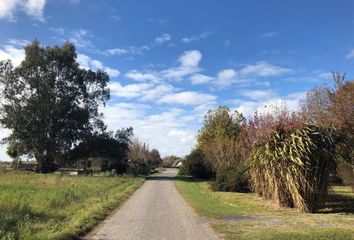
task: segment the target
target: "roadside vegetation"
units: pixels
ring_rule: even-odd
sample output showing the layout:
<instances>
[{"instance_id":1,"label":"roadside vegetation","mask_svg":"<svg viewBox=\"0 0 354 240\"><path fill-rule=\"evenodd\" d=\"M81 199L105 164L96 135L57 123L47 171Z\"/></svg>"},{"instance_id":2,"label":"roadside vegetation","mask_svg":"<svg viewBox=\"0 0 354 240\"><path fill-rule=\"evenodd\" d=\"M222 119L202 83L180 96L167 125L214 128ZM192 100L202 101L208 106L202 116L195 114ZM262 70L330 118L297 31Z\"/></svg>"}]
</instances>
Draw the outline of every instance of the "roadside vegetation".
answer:
<instances>
[{"instance_id":1,"label":"roadside vegetation","mask_svg":"<svg viewBox=\"0 0 354 240\"><path fill-rule=\"evenodd\" d=\"M184 160L179 175L193 176L193 179L180 177L176 184L181 193L197 212L213 219L212 224L216 231L223 234L229 239L354 239L354 157L354 134L354 80L345 80L345 74L333 73L333 86L322 85L310 90L302 100L298 111L290 111L284 103L267 106L254 113L253 117L246 118L237 111L232 111L226 106L221 106L208 112L205 116L203 124L197 135L197 145ZM195 179L206 179L201 181Z\"/></svg>"},{"instance_id":2,"label":"roadside vegetation","mask_svg":"<svg viewBox=\"0 0 354 240\"><path fill-rule=\"evenodd\" d=\"M144 182L144 178L120 177L115 176L109 177L61 176L53 174L38 174L18 172L0 173L0 239L76 239L86 233L101 221L115 208L120 205Z\"/></svg>"},{"instance_id":3,"label":"roadside vegetation","mask_svg":"<svg viewBox=\"0 0 354 240\"><path fill-rule=\"evenodd\" d=\"M280 207L259 197L254 193L227 192L213 191L207 181L197 180L187 177L177 177L175 183L177 188L186 201L190 204L197 213L207 218L215 231L219 234L227 239L318 239L354 239L354 196L349 186L336 186L331 189L329 196L326 202L318 208L318 213L314 214L308 213L302 213L295 209Z\"/></svg>"},{"instance_id":4,"label":"roadside vegetation","mask_svg":"<svg viewBox=\"0 0 354 240\"><path fill-rule=\"evenodd\" d=\"M136 176L147 175L162 162L158 149L149 149L148 144L139 142L134 136L133 128L128 127L108 132L98 108L105 105L110 98L110 92L108 86L109 76L102 68L95 71L82 68L78 63L76 50L74 44L66 43L61 46L44 46L36 40L24 47L25 58L18 66L14 66L11 61L0 61L0 128L9 130L10 134L0 142L7 144L7 153L14 161L0 164L0 239L66 239L77 238L91 229L107 216L113 209L119 205L143 183L144 179Z\"/></svg>"},{"instance_id":5,"label":"roadside vegetation","mask_svg":"<svg viewBox=\"0 0 354 240\"><path fill-rule=\"evenodd\" d=\"M85 174L90 174L95 171L114 171L118 173L147 174L161 162L161 158L157 149L150 150L147 144L134 139L133 128L129 127L108 131L98 107L104 107L110 98L110 92L108 85L110 79L108 74L102 69L94 71L82 68L77 61L77 54L74 44L66 43L61 46L43 46L36 40L24 47L25 57L21 64L15 67L10 60L0 62L0 127L10 131L10 135L0 141L7 144L7 153L13 160L12 168L30 170L42 173L50 173L60 169L64 171L76 171ZM23 160L31 160L32 165Z\"/></svg>"},{"instance_id":6,"label":"roadside vegetation","mask_svg":"<svg viewBox=\"0 0 354 240\"><path fill-rule=\"evenodd\" d=\"M271 201L282 207L295 208L303 212L316 212L321 204L326 200L331 183L340 183L350 185L354 191L353 145L354 115L354 81L345 81L345 76L338 73L333 73L334 87L323 86L312 89L301 102L301 111L291 112L283 102L272 106L266 106L261 112L255 112L253 117L247 119L237 111L232 112L227 106L221 106L213 110L209 110L204 119L203 124L197 135L197 144L190 154L185 158L180 174L209 179L213 191L255 192L258 196Z\"/></svg>"}]
</instances>

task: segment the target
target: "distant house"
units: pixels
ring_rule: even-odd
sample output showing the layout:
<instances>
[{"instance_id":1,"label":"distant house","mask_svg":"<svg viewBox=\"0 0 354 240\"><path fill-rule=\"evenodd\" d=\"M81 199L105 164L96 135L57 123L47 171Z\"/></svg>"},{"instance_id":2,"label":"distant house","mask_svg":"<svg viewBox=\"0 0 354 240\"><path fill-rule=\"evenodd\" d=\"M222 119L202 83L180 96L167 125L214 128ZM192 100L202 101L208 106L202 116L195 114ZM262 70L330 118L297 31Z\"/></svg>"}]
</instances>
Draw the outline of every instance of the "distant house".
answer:
<instances>
[{"instance_id":1,"label":"distant house","mask_svg":"<svg viewBox=\"0 0 354 240\"><path fill-rule=\"evenodd\" d=\"M173 163L172 167L177 167L178 169L181 165L182 167L182 160L183 159L180 158L176 159Z\"/></svg>"},{"instance_id":2,"label":"distant house","mask_svg":"<svg viewBox=\"0 0 354 240\"><path fill-rule=\"evenodd\" d=\"M180 160L176 165L177 168L181 167L183 164L182 160L181 162Z\"/></svg>"}]
</instances>

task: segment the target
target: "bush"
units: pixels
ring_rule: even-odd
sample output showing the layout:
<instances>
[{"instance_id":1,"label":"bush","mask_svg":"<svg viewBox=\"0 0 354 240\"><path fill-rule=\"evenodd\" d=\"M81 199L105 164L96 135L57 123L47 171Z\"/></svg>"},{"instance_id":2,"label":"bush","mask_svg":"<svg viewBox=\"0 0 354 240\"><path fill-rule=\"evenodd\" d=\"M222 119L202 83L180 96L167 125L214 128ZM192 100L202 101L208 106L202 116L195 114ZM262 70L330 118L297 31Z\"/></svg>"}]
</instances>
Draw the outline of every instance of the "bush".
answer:
<instances>
[{"instance_id":1,"label":"bush","mask_svg":"<svg viewBox=\"0 0 354 240\"><path fill-rule=\"evenodd\" d=\"M150 173L150 166L146 163L130 163L128 166L127 170L127 174L135 176L142 175L146 175Z\"/></svg>"},{"instance_id":2,"label":"bush","mask_svg":"<svg viewBox=\"0 0 354 240\"><path fill-rule=\"evenodd\" d=\"M221 167L216 173L215 179L212 183L211 181L211 186L213 190L222 191L228 191L245 192L249 192L250 188L249 187L249 176L246 167L242 166L238 166L233 168L227 167Z\"/></svg>"},{"instance_id":3,"label":"bush","mask_svg":"<svg viewBox=\"0 0 354 240\"><path fill-rule=\"evenodd\" d=\"M354 191L354 167L352 164L345 162L341 162L343 163L339 163L337 167L337 176L341 179L342 183L346 185L350 185L352 188L353 193Z\"/></svg>"},{"instance_id":4,"label":"bush","mask_svg":"<svg viewBox=\"0 0 354 240\"><path fill-rule=\"evenodd\" d=\"M296 130L289 131L284 125L278 127L276 131L258 141L254 149L250 159L250 171L252 186L256 193L265 198L275 200L280 206L289 207L295 207L304 212L313 212L320 203L323 202L328 192L330 174L335 171L336 149L334 140L333 131L320 126L307 124L303 127Z\"/></svg>"},{"instance_id":5,"label":"bush","mask_svg":"<svg viewBox=\"0 0 354 240\"><path fill-rule=\"evenodd\" d=\"M205 156L213 171L213 177L214 183L212 183L212 189L219 191L239 191L244 192L248 190L248 179L249 175L246 172L246 162L241 153L242 146L238 139L224 138L218 138L212 141L211 141L209 146L203 148L203 156Z\"/></svg>"},{"instance_id":6,"label":"bush","mask_svg":"<svg viewBox=\"0 0 354 240\"><path fill-rule=\"evenodd\" d=\"M211 178L212 174L211 170L207 167L205 161L201 152L199 149L195 149L187 156L186 157L179 172L180 175L190 175L197 178L204 178L208 179Z\"/></svg>"}]
</instances>

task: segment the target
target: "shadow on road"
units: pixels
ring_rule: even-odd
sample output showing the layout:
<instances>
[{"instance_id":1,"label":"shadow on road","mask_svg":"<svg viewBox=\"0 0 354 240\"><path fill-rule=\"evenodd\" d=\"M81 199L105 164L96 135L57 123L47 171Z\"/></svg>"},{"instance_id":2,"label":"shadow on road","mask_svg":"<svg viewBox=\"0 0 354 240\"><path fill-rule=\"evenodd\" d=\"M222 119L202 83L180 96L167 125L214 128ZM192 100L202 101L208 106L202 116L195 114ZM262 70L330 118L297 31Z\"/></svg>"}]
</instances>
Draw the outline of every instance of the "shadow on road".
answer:
<instances>
[{"instance_id":1,"label":"shadow on road","mask_svg":"<svg viewBox=\"0 0 354 240\"><path fill-rule=\"evenodd\" d=\"M166 176L152 175L154 176L149 176L145 179L147 180L162 181L176 181L193 182L201 182L206 180L200 179L196 179L191 177L183 176Z\"/></svg>"},{"instance_id":2,"label":"shadow on road","mask_svg":"<svg viewBox=\"0 0 354 240\"><path fill-rule=\"evenodd\" d=\"M149 176L145 179L147 180L151 180L164 181L169 181L174 179L174 177L172 176L160 176L156 175L158 176Z\"/></svg>"}]
</instances>

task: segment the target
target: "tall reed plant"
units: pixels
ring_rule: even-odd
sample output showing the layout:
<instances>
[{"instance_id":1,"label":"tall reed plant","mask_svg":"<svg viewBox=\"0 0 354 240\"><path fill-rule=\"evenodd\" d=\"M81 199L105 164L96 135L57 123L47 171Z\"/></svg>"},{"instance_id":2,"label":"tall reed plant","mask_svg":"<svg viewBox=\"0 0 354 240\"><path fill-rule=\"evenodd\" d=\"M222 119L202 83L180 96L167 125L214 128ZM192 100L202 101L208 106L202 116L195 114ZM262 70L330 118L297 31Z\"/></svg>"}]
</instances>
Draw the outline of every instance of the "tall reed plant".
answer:
<instances>
[{"instance_id":1,"label":"tall reed plant","mask_svg":"<svg viewBox=\"0 0 354 240\"><path fill-rule=\"evenodd\" d=\"M335 167L336 149L334 139L334 130L324 128L318 125L310 124L306 124L302 127L297 129L290 130L280 124L274 131L258 140L253 149L249 160L250 167L251 185L255 192L266 199L271 199L277 202L280 206L287 207L294 207L304 212L311 212L315 211L318 205L325 200L328 192L330 173L335 172Z\"/></svg>"}]
</instances>

